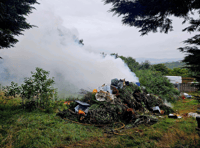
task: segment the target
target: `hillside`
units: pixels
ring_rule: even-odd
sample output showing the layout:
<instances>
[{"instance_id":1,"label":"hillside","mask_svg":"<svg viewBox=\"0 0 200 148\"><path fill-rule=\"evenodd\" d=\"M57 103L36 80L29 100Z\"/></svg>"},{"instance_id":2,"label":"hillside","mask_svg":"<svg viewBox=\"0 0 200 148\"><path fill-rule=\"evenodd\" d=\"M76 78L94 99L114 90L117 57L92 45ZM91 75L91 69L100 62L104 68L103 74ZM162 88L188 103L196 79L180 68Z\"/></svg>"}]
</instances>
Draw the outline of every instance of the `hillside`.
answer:
<instances>
[{"instance_id":1,"label":"hillside","mask_svg":"<svg viewBox=\"0 0 200 148\"><path fill-rule=\"evenodd\" d=\"M150 62L152 64L166 63L170 63L175 61L179 61L183 59L181 58L164 58L160 59L152 58L136 58L132 57L138 62L141 63L146 61L146 60Z\"/></svg>"},{"instance_id":2,"label":"hillside","mask_svg":"<svg viewBox=\"0 0 200 148\"><path fill-rule=\"evenodd\" d=\"M182 67L184 64L183 62L177 61L175 62L169 62L163 63L165 66L171 69L176 68Z\"/></svg>"}]
</instances>

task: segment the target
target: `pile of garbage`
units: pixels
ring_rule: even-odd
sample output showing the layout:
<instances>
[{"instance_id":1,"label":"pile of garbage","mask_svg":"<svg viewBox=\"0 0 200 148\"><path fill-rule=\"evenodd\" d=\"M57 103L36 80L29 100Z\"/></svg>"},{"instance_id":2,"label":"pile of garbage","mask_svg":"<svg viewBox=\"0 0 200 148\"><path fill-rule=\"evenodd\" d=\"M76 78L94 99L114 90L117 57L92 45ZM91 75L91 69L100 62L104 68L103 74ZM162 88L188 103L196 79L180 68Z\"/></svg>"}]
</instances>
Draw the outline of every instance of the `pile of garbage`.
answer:
<instances>
[{"instance_id":1,"label":"pile of garbage","mask_svg":"<svg viewBox=\"0 0 200 148\"><path fill-rule=\"evenodd\" d=\"M155 115L160 115L172 113L174 111L170 107L166 106L161 98L158 96L150 94L147 94L145 87L141 87L137 84L125 80L111 79L111 85L103 85L97 89L94 89L93 92L90 92L82 90L82 94L86 93L81 100L77 100L73 102L67 103L69 109L66 109L57 113L57 116L71 120L76 121L83 123L94 124L110 124L115 122L119 122L128 123L135 125L142 124L140 123L152 124L158 121Z\"/></svg>"}]
</instances>

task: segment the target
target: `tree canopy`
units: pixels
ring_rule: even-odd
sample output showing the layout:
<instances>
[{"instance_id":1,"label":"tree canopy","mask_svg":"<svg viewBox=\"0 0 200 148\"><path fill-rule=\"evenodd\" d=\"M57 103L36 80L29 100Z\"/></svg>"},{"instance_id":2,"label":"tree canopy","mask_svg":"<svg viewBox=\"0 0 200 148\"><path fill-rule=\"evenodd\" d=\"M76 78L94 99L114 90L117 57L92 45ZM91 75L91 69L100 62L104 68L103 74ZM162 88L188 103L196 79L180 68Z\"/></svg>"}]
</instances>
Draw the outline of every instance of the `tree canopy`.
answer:
<instances>
[{"instance_id":1,"label":"tree canopy","mask_svg":"<svg viewBox=\"0 0 200 148\"><path fill-rule=\"evenodd\" d=\"M159 71L163 74L161 75L166 75L168 72L168 68L163 64L155 64L154 66L153 64L153 68L157 71Z\"/></svg>"},{"instance_id":2,"label":"tree canopy","mask_svg":"<svg viewBox=\"0 0 200 148\"><path fill-rule=\"evenodd\" d=\"M22 33L25 29L29 29L33 27L35 25L30 25L30 24L26 22L26 20L25 16L26 16L32 12L31 10L36 8L30 6L36 3L39 4L37 1L38 0L1 0L0 3L0 49L13 47L18 41L15 37L15 36L22 35Z\"/></svg>"},{"instance_id":3,"label":"tree canopy","mask_svg":"<svg viewBox=\"0 0 200 148\"><path fill-rule=\"evenodd\" d=\"M123 24L129 25L134 27L141 28L140 31L143 36L151 31L153 32L157 32L158 28L159 28L161 32L165 32L166 33L173 30L172 21L169 17L173 15L173 16L177 17L184 18L184 22L191 19L189 14L194 12L192 11L195 10L199 10L200 8L200 4L199 0L103 0L105 5L106 4L112 4L112 8L109 11L114 13L114 15L123 16L122 19Z\"/></svg>"},{"instance_id":4,"label":"tree canopy","mask_svg":"<svg viewBox=\"0 0 200 148\"><path fill-rule=\"evenodd\" d=\"M145 35L151 32L157 32L159 28L161 32L167 33L173 30L172 22L171 16L179 17L184 19L183 24L187 21L191 24L186 28L182 31L194 32L195 31L200 32L200 18L194 19L191 14L195 14L193 13L196 12L200 15L200 4L199 0L103 0L105 4L112 4L110 11L114 13L114 15L118 14L118 16L123 16L122 19L123 24L140 28L141 35ZM185 44L194 45L193 47L189 46L179 48L180 51L187 53L187 55L183 60L186 64L186 68L190 69L196 79L199 83L199 90L200 88L200 61L199 63L200 55L200 50L198 47L200 44L200 35L198 34L191 38L184 41Z\"/></svg>"}]
</instances>

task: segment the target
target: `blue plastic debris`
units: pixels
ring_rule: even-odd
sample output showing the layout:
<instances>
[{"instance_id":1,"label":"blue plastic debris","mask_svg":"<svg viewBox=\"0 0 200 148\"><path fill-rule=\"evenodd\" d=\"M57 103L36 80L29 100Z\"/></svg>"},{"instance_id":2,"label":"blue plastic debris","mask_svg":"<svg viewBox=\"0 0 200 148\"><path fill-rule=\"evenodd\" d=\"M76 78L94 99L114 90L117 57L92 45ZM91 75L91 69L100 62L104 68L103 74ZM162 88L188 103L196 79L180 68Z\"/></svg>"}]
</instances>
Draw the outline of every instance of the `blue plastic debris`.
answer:
<instances>
[{"instance_id":1,"label":"blue plastic debris","mask_svg":"<svg viewBox=\"0 0 200 148\"><path fill-rule=\"evenodd\" d=\"M192 96L186 93L183 93L186 98L191 98Z\"/></svg>"},{"instance_id":2,"label":"blue plastic debris","mask_svg":"<svg viewBox=\"0 0 200 148\"><path fill-rule=\"evenodd\" d=\"M140 82L136 82L136 85L140 86Z\"/></svg>"}]
</instances>

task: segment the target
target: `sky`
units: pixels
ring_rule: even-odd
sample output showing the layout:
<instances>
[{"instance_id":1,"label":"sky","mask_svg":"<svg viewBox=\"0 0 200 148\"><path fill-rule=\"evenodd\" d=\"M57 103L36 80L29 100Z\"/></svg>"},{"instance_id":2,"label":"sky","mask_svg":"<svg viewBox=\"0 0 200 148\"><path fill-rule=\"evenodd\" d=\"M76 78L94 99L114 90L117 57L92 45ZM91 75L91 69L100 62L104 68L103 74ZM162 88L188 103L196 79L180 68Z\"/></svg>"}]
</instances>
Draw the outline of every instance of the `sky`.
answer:
<instances>
[{"instance_id":1,"label":"sky","mask_svg":"<svg viewBox=\"0 0 200 148\"><path fill-rule=\"evenodd\" d=\"M0 50L0 54L3 59L3 64L0 64L0 80L3 85L9 85L11 81L12 81L22 84L25 77L31 77L31 71L35 72L35 68L38 67L50 72L50 77L55 77L55 88L58 88L59 95L63 97L78 94L79 90L83 89L91 91L104 84L110 84L112 79L117 78L132 82L138 82L139 80L136 76L120 58L116 59L108 55L111 53L117 53L126 57L130 56L134 58L153 58L158 59L173 58L177 59L183 58L183 54L176 49L181 46L181 42L191 36L190 34L181 32L182 26L180 20L176 19L174 21L174 32L169 33L168 35L159 33L155 34L150 33L148 36L141 37L137 29L122 25L120 17L114 16L113 18L112 13L107 12L111 7L111 5L104 5L102 1L98 0L72 0L61 0L57 1L53 0L39 0L39 5L33 5L37 9L32 11L32 13L27 16L27 22L38 27L23 31L24 35L17 37L19 41L13 48ZM84 47L74 41L78 39L83 39ZM99 53L102 52L108 54L106 57L102 57ZM7 73L4 68L11 74L7 77Z\"/></svg>"},{"instance_id":2,"label":"sky","mask_svg":"<svg viewBox=\"0 0 200 148\"><path fill-rule=\"evenodd\" d=\"M130 56L134 58L153 58L157 59L170 58L175 58L179 59L184 57L184 54L180 52L177 48L185 46L182 42L193 35L186 32L182 32L182 29L189 24L182 25L182 19L174 18L172 17L173 21L174 31L167 34L161 33L150 33L146 36L140 36L139 29L130 26L122 25L121 18L116 15L114 17L113 14L107 11L113 6L111 5L106 5L100 0L72 0L74 1L66 0L61 0L57 1L49 0L49 7L54 10L55 14L61 17L63 21L63 25L68 28L75 28L78 32L80 38L84 40L84 45L90 47L92 51L99 52L99 51L107 53L117 53L124 56Z\"/></svg>"}]
</instances>

